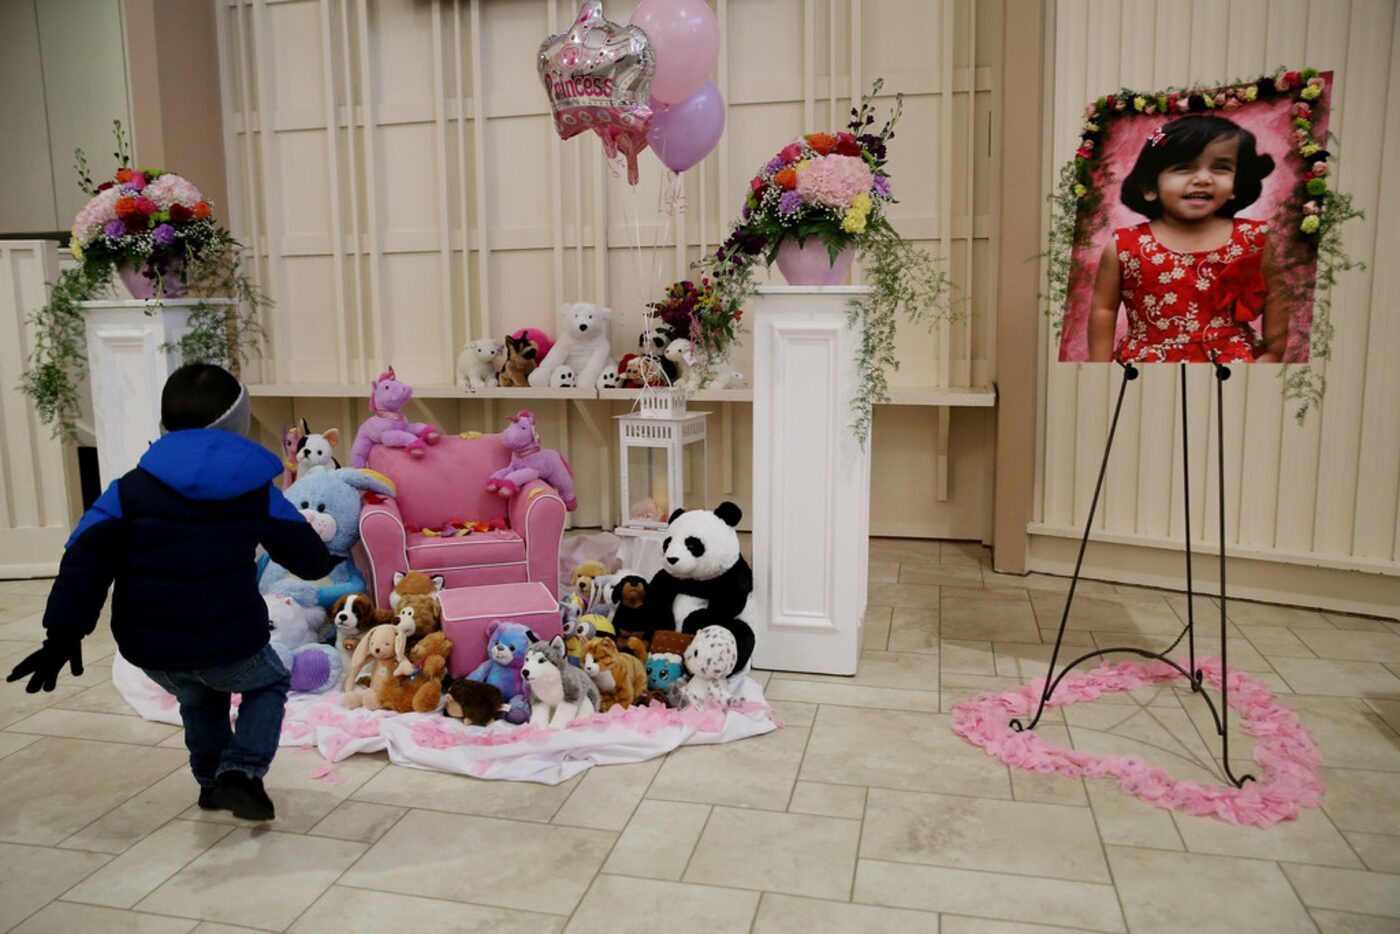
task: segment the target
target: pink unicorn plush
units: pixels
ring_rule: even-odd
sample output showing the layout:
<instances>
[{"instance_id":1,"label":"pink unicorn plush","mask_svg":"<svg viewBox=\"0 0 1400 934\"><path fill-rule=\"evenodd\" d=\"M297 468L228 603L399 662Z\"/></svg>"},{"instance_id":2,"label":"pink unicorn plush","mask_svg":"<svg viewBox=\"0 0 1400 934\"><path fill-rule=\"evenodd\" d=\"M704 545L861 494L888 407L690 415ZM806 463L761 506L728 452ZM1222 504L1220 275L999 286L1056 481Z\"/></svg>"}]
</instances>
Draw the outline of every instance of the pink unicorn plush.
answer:
<instances>
[{"instance_id":1,"label":"pink unicorn plush","mask_svg":"<svg viewBox=\"0 0 1400 934\"><path fill-rule=\"evenodd\" d=\"M558 451L541 448L532 412L525 410L510 417L510 424L501 434L502 443L512 452L510 465L491 474L485 490L508 498L533 480L539 479L555 488L560 494L568 511L573 511L577 507L571 467Z\"/></svg>"},{"instance_id":2,"label":"pink unicorn plush","mask_svg":"<svg viewBox=\"0 0 1400 934\"><path fill-rule=\"evenodd\" d=\"M412 388L396 379L393 367L391 366L373 382L369 405L372 415L359 427L350 455L350 467L360 469L367 467L369 451L375 443L406 449L415 459L425 456L427 444L435 444L440 438L440 430L434 425L409 422L401 411L414 394Z\"/></svg>"}]
</instances>

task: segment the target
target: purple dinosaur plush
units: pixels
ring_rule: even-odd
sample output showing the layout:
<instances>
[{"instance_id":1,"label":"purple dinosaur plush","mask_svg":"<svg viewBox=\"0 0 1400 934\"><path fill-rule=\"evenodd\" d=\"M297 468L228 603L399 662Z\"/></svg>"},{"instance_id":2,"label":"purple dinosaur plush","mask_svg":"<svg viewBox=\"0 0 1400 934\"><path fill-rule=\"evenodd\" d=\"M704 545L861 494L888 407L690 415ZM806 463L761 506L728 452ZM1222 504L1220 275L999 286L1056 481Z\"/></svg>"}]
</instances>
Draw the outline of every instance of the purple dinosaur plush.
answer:
<instances>
[{"instance_id":1,"label":"purple dinosaur plush","mask_svg":"<svg viewBox=\"0 0 1400 934\"><path fill-rule=\"evenodd\" d=\"M391 366L373 382L369 406L372 414L359 428L350 454L350 467L362 470L368 466L368 456L373 444L404 448L415 458L421 458L426 452L426 444L435 444L440 438L440 430L434 425L409 422L401 410L413 395L412 388L396 379L393 367Z\"/></svg>"},{"instance_id":2,"label":"purple dinosaur plush","mask_svg":"<svg viewBox=\"0 0 1400 934\"><path fill-rule=\"evenodd\" d=\"M505 497L513 496L520 488L537 479L543 480L559 492L569 512L577 507L571 467L558 451L541 448L532 413L525 409L510 418L510 424L501 434L502 443L512 452L509 466L496 471L488 479L486 490Z\"/></svg>"}]
</instances>

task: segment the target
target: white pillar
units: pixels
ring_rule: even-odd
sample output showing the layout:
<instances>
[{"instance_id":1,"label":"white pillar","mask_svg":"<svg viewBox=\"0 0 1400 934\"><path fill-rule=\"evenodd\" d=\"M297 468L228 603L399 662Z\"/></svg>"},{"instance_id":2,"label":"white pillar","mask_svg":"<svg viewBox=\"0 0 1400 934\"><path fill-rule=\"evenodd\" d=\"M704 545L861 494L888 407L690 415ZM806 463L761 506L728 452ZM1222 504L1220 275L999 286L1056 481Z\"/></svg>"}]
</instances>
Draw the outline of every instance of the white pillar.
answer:
<instances>
[{"instance_id":1,"label":"white pillar","mask_svg":"<svg viewBox=\"0 0 1400 934\"><path fill-rule=\"evenodd\" d=\"M182 364L178 351L165 351L165 345L177 342L187 330L189 309L203 301L213 304L233 304L227 299L171 299L159 301L120 300L84 302L87 355L100 474L103 487L135 467L149 444L159 437L161 391L168 376Z\"/></svg>"},{"instance_id":2,"label":"white pillar","mask_svg":"<svg viewBox=\"0 0 1400 934\"><path fill-rule=\"evenodd\" d=\"M872 290L863 286L801 287L761 287L752 309L754 341L753 458L753 547L755 582L756 668L854 675L858 665L867 580L870 460L852 433L851 401L856 389L858 334L847 325L847 302Z\"/></svg>"}]
</instances>

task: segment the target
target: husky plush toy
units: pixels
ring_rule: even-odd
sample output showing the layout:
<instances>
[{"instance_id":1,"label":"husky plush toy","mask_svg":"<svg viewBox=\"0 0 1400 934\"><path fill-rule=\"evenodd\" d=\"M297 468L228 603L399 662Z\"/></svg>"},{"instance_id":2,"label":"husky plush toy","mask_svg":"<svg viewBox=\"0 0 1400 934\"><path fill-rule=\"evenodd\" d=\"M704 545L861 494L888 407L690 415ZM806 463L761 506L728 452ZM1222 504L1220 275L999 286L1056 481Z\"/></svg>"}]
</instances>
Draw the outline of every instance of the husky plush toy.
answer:
<instances>
[{"instance_id":1,"label":"husky plush toy","mask_svg":"<svg viewBox=\"0 0 1400 934\"><path fill-rule=\"evenodd\" d=\"M600 709L601 701L599 690L590 677L579 668L570 665L566 658L566 647L562 636L556 636L549 642L535 641L528 646L521 674L530 687L532 709L530 724L560 729L573 720L588 717Z\"/></svg>"}]
</instances>

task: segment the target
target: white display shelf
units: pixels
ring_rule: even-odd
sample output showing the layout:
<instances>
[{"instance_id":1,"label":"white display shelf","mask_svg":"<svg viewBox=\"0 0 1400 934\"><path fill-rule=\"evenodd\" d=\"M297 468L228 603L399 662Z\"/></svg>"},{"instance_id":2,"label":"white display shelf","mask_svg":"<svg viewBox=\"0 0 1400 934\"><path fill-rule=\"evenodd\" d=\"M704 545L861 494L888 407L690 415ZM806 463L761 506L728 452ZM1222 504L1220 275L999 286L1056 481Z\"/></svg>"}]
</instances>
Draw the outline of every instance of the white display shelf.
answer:
<instances>
[{"instance_id":1,"label":"white display shelf","mask_svg":"<svg viewBox=\"0 0 1400 934\"><path fill-rule=\"evenodd\" d=\"M514 399L633 401L640 395L640 389L597 390L585 388L566 389L542 387L516 388L494 388L471 392L456 386L414 385L415 397L426 399ZM893 388L889 405L935 407L990 407L996 404L996 387L934 388ZM250 394L255 397L272 398L368 398L369 384L320 384L264 383L249 385ZM695 403L752 403L753 389L745 387L731 387L717 390L698 390L687 394L687 401Z\"/></svg>"},{"instance_id":2,"label":"white display shelf","mask_svg":"<svg viewBox=\"0 0 1400 934\"><path fill-rule=\"evenodd\" d=\"M498 387L473 391L452 385L414 385L414 397L424 399L511 399L588 400L597 399L598 393L595 389L576 388L572 389L540 387L504 388ZM371 392L368 384L322 384L264 383L249 385L250 396L271 398L367 398Z\"/></svg>"}]
</instances>

